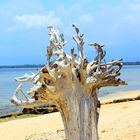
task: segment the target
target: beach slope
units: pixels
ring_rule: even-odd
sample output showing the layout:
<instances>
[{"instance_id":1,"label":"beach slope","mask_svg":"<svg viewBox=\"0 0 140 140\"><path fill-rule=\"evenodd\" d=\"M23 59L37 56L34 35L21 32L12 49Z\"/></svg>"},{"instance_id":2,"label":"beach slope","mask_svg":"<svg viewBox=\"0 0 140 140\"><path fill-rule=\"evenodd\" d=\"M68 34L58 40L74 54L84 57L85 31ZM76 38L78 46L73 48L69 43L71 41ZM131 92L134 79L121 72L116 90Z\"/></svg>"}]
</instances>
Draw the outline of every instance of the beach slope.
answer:
<instances>
[{"instance_id":1,"label":"beach slope","mask_svg":"<svg viewBox=\"0 0 140 140\"><path fill-rule=\"evenodd\" d=\"M133 101L118 103L108 104L102 105L100 112L99 125L99 134L100 140L140 140L140 102L138 99L137 101ZM44 115L37 117L20 119L18 120L14 120L6 122L0 123L0 139L3 140L29 140L29 139L33 140L33 137L44 136L51 134L53 135L54 132L63 132L63 126L60 114L58 113L54 113L50 114ZM56 140L59 138L53 138Z\"/></svg>"}]
</instances>

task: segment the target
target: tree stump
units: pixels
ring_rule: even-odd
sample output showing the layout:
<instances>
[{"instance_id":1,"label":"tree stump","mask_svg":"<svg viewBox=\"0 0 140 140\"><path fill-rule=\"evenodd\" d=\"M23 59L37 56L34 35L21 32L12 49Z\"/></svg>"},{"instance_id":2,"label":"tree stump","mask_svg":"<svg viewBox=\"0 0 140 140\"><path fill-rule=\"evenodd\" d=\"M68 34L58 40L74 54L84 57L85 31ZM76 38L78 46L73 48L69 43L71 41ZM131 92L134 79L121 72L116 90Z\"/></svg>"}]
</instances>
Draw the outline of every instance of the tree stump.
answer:
<instances>
[{"instance_id":1,"label":"tree stump","mask_svg":"<svg viewBox=\"0 0 140 140\"><path fill-rule=\"evenodd\" d=\"M113 86L126 85L125 81L117 78L120 74L122 66L121 60L114 60L110 62L106 62L105 57L106 53L103 49L103 45L96 43L89 44L92 46L94 46L97 52L97 55L94 60L89 63L84 53L84 40L83 38L84 34L81 34L79 29L76 25L72 25L76 32L76 35L72 37L76 43L78 51L78 55L74 53L74 48L71 49L71 54L69 55L64 52L63 48L66 44L66 41L64 39L64 35L52 26L49 26L50 43L47 49L47 61L45 66L35 74L16 78L16 82L27 82L31 81L36 85L27 92L23 92L22 88L22 84L19 85L14 94L11 100L15 105L23 107L31 107L38 106L44 103L51 103L55 105L61 114L65 129L65 132L67 140L98 140L98 123L99 113L97 109L99 105L98 96L99 88L107 86ZM21 100L17 98L18 93L22 93L26 100ZM26 94L33 94L32 99L28 98ZM56 56L56 60L51 60L52 56Z\"/></svg>"}]
</instances>

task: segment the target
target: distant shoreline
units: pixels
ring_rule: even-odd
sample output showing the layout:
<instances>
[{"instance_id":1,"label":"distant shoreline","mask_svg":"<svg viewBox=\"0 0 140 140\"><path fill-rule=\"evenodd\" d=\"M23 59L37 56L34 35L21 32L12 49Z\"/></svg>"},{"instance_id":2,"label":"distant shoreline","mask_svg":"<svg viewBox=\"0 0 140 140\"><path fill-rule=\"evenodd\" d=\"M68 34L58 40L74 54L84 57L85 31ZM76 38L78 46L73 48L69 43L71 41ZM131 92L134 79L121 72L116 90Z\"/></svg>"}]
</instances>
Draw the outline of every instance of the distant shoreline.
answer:
<instances>
[{"instance_id":1,"label":"distant shoreline","mask_svg":"<svg viewBox=\"0 0 140 140\"><path fill-rule=\"evenodd\" d=\"M4 66L0 66L0 69L5 68L39 68L45 66L41 64L37 65L19 65L9 66L11 65Z\"/></svg>"},{"instance_id":2,"label":"distant shoreline","mask_svg":"<svg viewBox=\"0 0 140 140\"><path fill-rule=\"evenodd\" d=\"M34 65L25 64L27 65L6 65L0 66L0 70L2 68L37 68L40 67L38 68L45 66L42 64L37 64L39 65L32 64ZM123 62L123 65L140 65L140 64L139 60L138 62Z\"/></svg>"}]
</instances>

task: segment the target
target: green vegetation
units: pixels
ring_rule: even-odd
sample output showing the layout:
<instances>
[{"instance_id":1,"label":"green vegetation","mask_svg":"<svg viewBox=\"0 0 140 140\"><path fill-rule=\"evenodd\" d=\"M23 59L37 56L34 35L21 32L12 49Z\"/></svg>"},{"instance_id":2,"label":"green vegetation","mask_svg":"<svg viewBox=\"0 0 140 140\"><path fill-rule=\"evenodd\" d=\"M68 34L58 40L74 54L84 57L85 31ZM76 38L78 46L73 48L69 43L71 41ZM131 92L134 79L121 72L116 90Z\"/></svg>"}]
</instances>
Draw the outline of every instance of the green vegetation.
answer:
<instances>
[{"instance_id":1,"label":"green vegetation","mask_svg":"<svg viewBox=\"0 0 140 140\"><path fill-rule=\"evenodd\" d=\"M123 62L124 65L140 65L140 61L135 61L137 62Z\"/></svg>"},{"instance_id":2,"label":"green vegetation","mask_svg":"<svg viewBox=\"0 0 140 140\"><path fill-rule=\"evenodd\" d=\"M5 66L0 66L0 68L39 68L44 66L43 64L33 65L35 64L31 65L30 65L26 64L28 65L20 65L8 66L9 65ZM140 61L135 61L137 62L123 62L124 65L140 65Z\"/></svg>"},{"instance_id":3,"label":"green vegetation","mask_svg":"<svg viewBox=\"0 0 140 140\"><path fill-rule=\"evenodd\" d=\"M38 65L20 65L8 66L9 65L5 66L0 66L0 68L39 68L45 66L40 64Z\"/></svg>"}]
</instances>

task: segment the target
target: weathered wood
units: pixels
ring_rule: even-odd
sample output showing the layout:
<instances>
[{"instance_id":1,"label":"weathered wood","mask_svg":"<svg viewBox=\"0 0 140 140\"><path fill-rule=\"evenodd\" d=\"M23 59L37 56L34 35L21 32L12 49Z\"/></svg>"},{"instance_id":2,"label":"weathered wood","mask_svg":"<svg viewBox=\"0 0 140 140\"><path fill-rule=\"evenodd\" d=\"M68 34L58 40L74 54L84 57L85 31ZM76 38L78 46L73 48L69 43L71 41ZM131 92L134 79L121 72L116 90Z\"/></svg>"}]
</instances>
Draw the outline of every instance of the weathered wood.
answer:
<instances>
[{"instance_id":1,"label":"weathered wood","mask_svg":"<svg viewBox=\"0 0 140 140\"><path fill-rule=\"evenodd\" d=\"M75 89L71 91L71 89L66 90L66 93L62 95L62 100L61 98L60 104L58 108L60 112L64 123L65 131L66 135L68 140L97 140L98 138L97 124L98 120L97 104L97 97L96 90L94 90L89 93L86 93L85 95L82 85L77 86L73 88Z\"/></svg>"},{"instance_id":2,"label":"weathered wood","mask_svg":"<svg viewBox=\"0 0 140 140\"><path fill-rule=\"evenodd\" d=\"M79 29L76 25L72 25L77 33L73 38L77 45L78 55L74 53L74 47L71 51L71 56L64 52L63 48L66 44L64 37L65 36L52 26L49 26L50 43L47 49L47 60L46 64L38 73L31 76L27 75L23 77L16 78L18 82L27 82L32 81L35 86L26 92L22 92L22 86L20 85L17 89L13 96L12 101L15 105L24 107L37 106L44 103L49 102L53 103L57 107L61 114L63 121L65 129L66 136L68 140L98 140L98 121L99 113L97 109L99 105L98 96L98 92L101 87L108 86L113 86L126 85L125 81L124 81L116 77L120 76L120 71L122 67L122 64L120 60L116 61L106 62L105 57L106 53L102 46L97 43L91 44L90 45L94 46L97 51L97 56L92 62L88 62L84 53L84 45L83 34L81 34ZM23 101L17 98L19 91L27 99ZM27 98L27 93L33 94L32 99ZM55 60L51 61L51 56L56 56ZM77 56L80 58L77 60Z\"/></svg>"}]
</instances>

